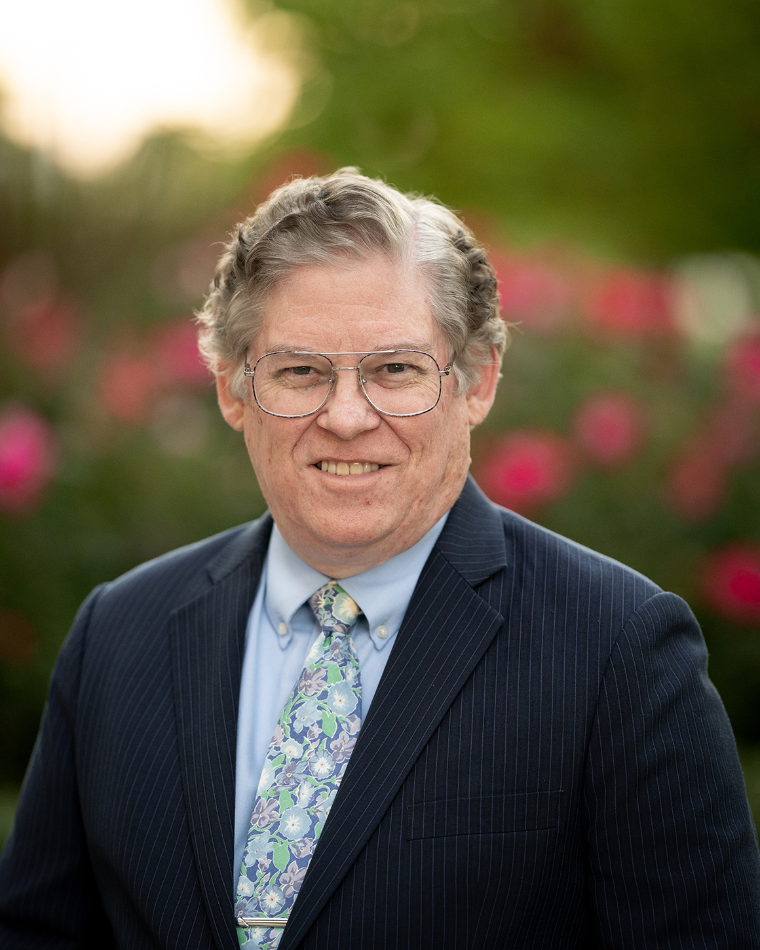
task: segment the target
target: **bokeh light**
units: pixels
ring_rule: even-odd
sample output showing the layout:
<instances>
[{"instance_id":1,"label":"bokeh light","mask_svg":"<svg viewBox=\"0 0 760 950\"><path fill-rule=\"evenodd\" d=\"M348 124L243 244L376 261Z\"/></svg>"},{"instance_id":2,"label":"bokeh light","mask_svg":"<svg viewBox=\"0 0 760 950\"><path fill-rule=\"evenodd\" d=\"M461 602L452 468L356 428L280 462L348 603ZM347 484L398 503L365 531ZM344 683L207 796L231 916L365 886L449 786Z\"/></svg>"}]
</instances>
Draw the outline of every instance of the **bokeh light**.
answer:
<instances>
[{"instance_id":1,"label":"bokeh light","mask_svg":"<svg viewBox=\"0 0 760 950\"><path fill-rule=\"evenodd\" d=\"M216 148L254 144L280 126L292 109L300 86L300 38L293 18L262 6L258 19L251 21L242 5L229 0L131 0L130 4L104 3L97 0L25 0L4 5L0 37L0 81L3 130L11 137L48 155L77 175L93 175L110 169L134 153L145 136L158 128L186 129Z\"/></svg>"}]
</instances>

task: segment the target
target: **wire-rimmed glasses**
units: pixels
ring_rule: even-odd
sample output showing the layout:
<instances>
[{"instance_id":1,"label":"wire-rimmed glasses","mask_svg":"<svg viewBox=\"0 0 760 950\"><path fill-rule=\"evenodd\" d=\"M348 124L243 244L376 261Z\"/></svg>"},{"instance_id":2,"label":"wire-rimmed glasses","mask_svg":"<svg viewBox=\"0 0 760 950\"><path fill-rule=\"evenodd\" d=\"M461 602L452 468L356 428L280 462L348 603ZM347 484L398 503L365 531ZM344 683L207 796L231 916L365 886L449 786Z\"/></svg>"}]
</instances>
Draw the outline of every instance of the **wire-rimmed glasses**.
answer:
<instances>
[{"instance_id":1,"label":"wire-rimmed glasses","mask_svg":"<svg viewBox=\"0 0 760 950\"><path fill-rule=\"evenodd\" d=\"M397 417L415 416L431 411L440 399L443 376L449 376L451 364L442 369L431 354L413 348L381 351L353 351L322 353L303 351L270 352L260 357L252 369L246 360L243 375L251 378L254 397L258 406L266 413L283 418L299 418L316 413L324 406L334 387L336 371L357 371L362 392L371 406L381 414ZM330 357L345 356L361 356L365 352L354 366L336 366Z\"/></svg>"}]
</instances>

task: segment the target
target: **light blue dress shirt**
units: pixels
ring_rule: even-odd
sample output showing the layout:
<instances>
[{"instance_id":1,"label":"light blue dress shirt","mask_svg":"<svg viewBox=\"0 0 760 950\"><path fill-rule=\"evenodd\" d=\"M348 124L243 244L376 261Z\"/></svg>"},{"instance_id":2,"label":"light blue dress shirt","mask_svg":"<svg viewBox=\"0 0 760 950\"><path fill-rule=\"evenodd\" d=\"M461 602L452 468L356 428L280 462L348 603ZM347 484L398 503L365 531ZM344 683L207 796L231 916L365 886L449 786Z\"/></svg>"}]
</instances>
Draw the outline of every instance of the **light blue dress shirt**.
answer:
<instances>
[{"instance_id":1,"label":"light blue dress shirt","mask_svg":"<svg viewBox=\"0 0 760 950\"><path fill-rule=\"evenodd\" d=\"M305 563L285 542L274 525L258 591L248 618L242 671L237 738L235 821L234 884L236 888L260 777L273 733L288 697L303 668L306 656L321 631L307 601L316 590L331 579ZM359 658L362 689L362 718L366 716L421 571L446 522L447 512L416 545L374 568L340 581L341 586L353 597L363 612L352 634Z\"/></svg>"}]
</instances>

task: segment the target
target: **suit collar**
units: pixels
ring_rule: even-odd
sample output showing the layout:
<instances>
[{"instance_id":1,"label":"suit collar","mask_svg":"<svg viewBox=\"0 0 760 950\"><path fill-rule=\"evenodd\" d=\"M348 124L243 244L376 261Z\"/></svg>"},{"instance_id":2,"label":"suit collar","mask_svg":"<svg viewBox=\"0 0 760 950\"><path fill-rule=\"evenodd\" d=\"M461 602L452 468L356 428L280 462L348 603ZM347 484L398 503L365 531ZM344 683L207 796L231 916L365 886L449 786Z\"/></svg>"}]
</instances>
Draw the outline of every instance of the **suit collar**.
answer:
<instances>
[{"instance_id":1,"label":"suit collar","mask_svg":"<svg viewBox=\"0 0 760 950\"><path fill-rule=\"evenodd\" d=\"M211 583L216 583L222 580L238 569L245 562L262 564L268 548L273 522L268 510L261 518L244 526L228 545L227 545L205 566ZM261 569L259 565L259 575Z\"/></svg>"},{"instance_id":2,"label":"suit collar","mask_svg":"<svg viewBox=\"0 0 760 950\"><path fill-rule=\"evenodd\" d=\"M504 529L500 509L487 499L469 474L458 500L451 510L449 517L437 545L438 549L464 579L473 586L478 585L506 566L508 562Z\"/></svg>"},{"instance_id":3,"label":"suit collar","mask_svg":"<svg viewBox=\"0 0 760 950\"><path fill-rule=\"evenodd\" d=\"M174 695L182 777L190 834L209 921L219 950L237 945L231 872L233 866L236 739L240 684L246 625L250 608L257 590L273 521L266 516L241 530L206 566L210 582L201 594L172 613L170 620L172 643Z\"/></svg>"}]
</instances>

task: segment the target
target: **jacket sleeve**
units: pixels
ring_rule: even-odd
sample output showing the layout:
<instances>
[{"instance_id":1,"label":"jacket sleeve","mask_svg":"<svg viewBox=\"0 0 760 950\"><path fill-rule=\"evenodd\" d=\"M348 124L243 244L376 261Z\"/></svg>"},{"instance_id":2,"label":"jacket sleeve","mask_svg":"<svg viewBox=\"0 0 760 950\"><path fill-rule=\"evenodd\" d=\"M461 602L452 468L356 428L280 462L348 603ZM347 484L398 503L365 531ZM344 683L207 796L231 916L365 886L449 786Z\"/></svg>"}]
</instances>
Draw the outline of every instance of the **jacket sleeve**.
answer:
<instances>
[{"instance_id":1,"label":"jacket sleeve","mask_svg":"<svg viewBox=\"0 0 760 950\"><path fill-rule=\"evenodd\" d=\"M686 604L673 594L656 593L630 617L613 647L603 679L585 770L584 804L587 823L589 893L599 948L733 950L760 949L760 857L733 736L724 707L707 674L707 650L696 620Z\"/></svg>"},{"instance_id":2,"label":"jacket sleeve","mask_svg":"<svg viewBox=\"0 0 760 950\"><path fill-rule=\"evenodd\" d=\"M48 950L79 950L113 947L115 941L101 905L90 861L77 790L75 721L82 652L92 611L101 590L97 588L82 606L60 654L53 673L40 730L22 790L14 825L0 860L0 950L44 948Z\"/></svg>"}]
</instances>

